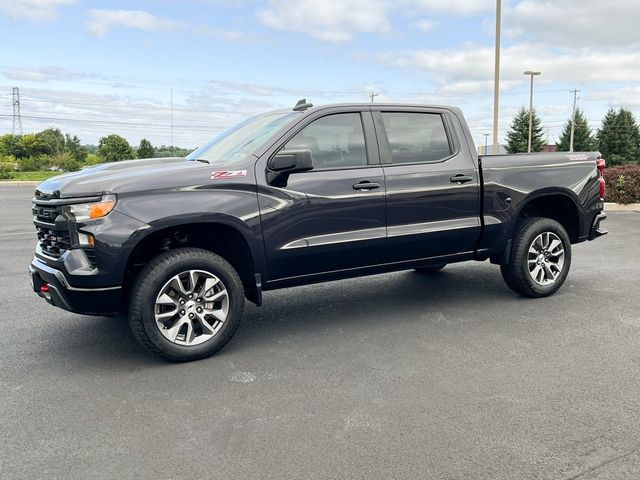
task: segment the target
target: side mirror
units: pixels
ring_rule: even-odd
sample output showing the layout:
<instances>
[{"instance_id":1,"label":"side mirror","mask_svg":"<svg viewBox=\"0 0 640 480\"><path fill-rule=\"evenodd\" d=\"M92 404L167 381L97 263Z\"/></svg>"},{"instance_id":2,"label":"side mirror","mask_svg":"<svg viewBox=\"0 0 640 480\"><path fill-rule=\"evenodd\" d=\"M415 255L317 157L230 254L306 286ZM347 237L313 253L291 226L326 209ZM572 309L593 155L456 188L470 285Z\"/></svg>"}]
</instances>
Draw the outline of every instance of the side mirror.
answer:
<instances>
[{"instance_id":1,"label":"side mirror","mask_svg":"<svg viewBox=\"0 0 640 480\"><path fill-rule=\"evenodd\" d=\"M311 150L292 150L290 151L282 150L269 160L267 167L273 172L284 174L288 174L296 172L308 171L313 169Z\"/></svg>"}]
</instances>

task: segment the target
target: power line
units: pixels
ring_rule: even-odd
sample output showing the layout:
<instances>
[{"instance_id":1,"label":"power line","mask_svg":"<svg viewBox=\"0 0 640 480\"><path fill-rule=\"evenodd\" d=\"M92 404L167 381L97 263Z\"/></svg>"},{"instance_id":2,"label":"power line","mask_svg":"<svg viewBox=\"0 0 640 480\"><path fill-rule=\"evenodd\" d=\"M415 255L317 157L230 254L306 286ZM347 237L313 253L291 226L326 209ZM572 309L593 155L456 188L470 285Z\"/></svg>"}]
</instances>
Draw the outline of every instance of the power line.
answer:
<instances>
[{"instance_id":1,"label":"power line","mask_svg":"<svg viewBox=\"0 0 640 480\"><path fill-rule=\"evenodd\" d=\"M216 95L225 96L229 95L236 96L261 96L286 95L304 95L331 96L360 95L367 89L322 90L307 88L287 88L239 83L235 86L232 81L214 79L209 81L199 82L174 81L95 74L76 73L72 72L40 71L48 79L77 83L95 85L102 85L117 82L130 82L138 85L124 85L128 88L139 88L157 90L165 90L172 86L176 92L193 93L185 88L209 88L216 87L220 89L231 90L244 87L245 92L227 91L217 91ZM448 94L443 92L407 91L382 91L383 94L390 96L434 96L447 98L486 97L489 92L459 93ZM500 95L521 95L524 91L502 91ZM549 93L566 91L561 89L539 90L538 93ZM0 66L0 70L8 71L15 70L7 66ZM155 87L143 86L145 85L158 85ZM97 81L86 81L92 78ZM603 90L596 90L600 92L607 92Z\"/></svg>"},{"instance_id":2,"label":"power line","mask_svg":"<svg viewBox=\"0 0 640 480\"><path fill-rule=\"evenodd\" d=\"M159 129L170 130L171 124L144 123L146 124L139 123L98 120L94 120L78 118L78 119L56 117L23 115L21 118L38 121L49 121L87 126L100 126L104 127L113 126L121 126L130 128L153 129ZM232 125L197 125L179 124L174 126L175 129L185 130L202 131L223 130L228 128ZM12 115L4 114L0 114L1 118L8 118Z\"/></svg>"},{"instance_id":3,"label":"power line","mask_svg":"<svg viewBox=\"0 0 640 480\"><path fill-rule=\"evenodd\" d=\"M21 95L21 99L32 101L63 105L74 105L100 107L105 107L104 103L100 103L84 102L68 100L63 100L51 98L27 95ZM176 112L204 113L242 114L253 115L260 113L256 111L230 110L206 110L200 109L178 108L177 109L174 104L173 111ZM170 106L161 107L157 106L131 105L124 105L111 103L106 106L112 108L135 109L159 111L169 111L171 110Z\"/></svg>"}]
</instances>

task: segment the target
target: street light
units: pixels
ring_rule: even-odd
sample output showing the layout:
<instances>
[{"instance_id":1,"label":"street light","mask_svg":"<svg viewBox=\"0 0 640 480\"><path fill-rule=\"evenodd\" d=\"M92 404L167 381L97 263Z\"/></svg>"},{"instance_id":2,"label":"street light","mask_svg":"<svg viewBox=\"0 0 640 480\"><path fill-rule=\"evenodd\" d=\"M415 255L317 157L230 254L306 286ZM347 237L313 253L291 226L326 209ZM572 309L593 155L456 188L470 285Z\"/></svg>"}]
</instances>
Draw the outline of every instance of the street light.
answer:
<instances>
[{"instance_id":1,"label":"street light","mask_svg":"<svg viewBox=\"0 0 640 480\"><path fill-rule=\"evenodd\" d=\"M493 154L498 155L498 130L499 108L499 92L500 70L500 55L501 23L501 0L496 0L496 25L495 48L494 71L494 93L493 116Z\"/></svg>"},{"instance_id":2,"label":"street light","mask_svg":"<svg viewBox=\"0 0 640 480\"><path fill-rule=\"evenodd\" d=\"M533 105L533 80L534 76L540 75L542 72L528 70L524 72L525 75L529 75L531 79L530 82L530 98L529 119L529 123L528 146L528 153L531 153L532 145L532 127L533 109L532 111Z\"/></svg>"}]
</instances>

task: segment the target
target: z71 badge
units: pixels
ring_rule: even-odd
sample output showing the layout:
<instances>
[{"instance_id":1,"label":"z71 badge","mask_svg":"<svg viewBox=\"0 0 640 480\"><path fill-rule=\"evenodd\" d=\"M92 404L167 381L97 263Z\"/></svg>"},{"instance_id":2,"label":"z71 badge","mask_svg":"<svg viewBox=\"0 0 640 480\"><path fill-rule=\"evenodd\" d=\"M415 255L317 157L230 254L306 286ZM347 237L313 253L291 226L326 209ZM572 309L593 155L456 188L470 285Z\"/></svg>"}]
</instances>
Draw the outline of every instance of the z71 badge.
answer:
<instances>
[{"instance_id":1,"label":"z71 badge","mask_svg":"<svg viewBox=\"0 0 640 480\"><path fill-rule=\"evenodd\" d=\"M235 178L246 177L247 173L247 170L232 170L230 171L216 171L212 172L211 178L212 180L223 179L230 179Z\"/></svg>"}]
</instances>

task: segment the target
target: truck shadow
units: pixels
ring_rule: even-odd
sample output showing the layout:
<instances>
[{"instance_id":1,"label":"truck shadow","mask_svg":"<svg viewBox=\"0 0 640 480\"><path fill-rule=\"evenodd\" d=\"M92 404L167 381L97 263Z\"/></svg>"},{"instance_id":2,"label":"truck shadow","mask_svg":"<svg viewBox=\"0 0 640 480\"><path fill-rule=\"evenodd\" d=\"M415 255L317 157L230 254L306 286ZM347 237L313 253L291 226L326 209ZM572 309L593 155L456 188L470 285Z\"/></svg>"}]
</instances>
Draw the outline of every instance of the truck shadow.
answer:
<instances>
[{"instance_id":1,"label":"truck shadow","mask_svg":"<svg viewBox=\"0 0 640 480\"><path fill-rule=\"evenodd\" d=\"M327 330L348 327L352 331L382 328L390 322L411 323L418 321L430 321L427 314L437 314L445 310L451 316L473 316L474 311L493 302L520 302L529 300L515 294L504 283L497 268L489 265L468 267L464 265L450 266L443 271L429 274L413 272L401 272L300 287L265 293L265 304L260 308L248 303L241 326L232 342L221 352L242 350L246 345L256 345L289 336L302 337Z\"/></svg>"},{"instance_id":2,"label":"truck shadow","mask_svg":"<svg viewBox=\"0 0 640 480\"><path fill-rule=\"evenodd\" d=\"M490 302L501 301L524 301L505 286L495 267L481 266L451 266L441 272L429 274L410 272L400 272L299 287L265 293L265 303L261 308L247 303L241 325L233 340L213 359L231 355L243 355L243 349L258 348L274 343L274 339L285 337L302 337L331 328L370 329L391 322L430 321L424 315L445 310L451 314L468 312ZM125 318L108 318L70 316L69 320L58 320L60 346L53 351L64 356L65 361L88 367L95 364L128 367L136 365L158 366L167 363L148 354L133 338Z\"/></svg>"}]
</instances>

